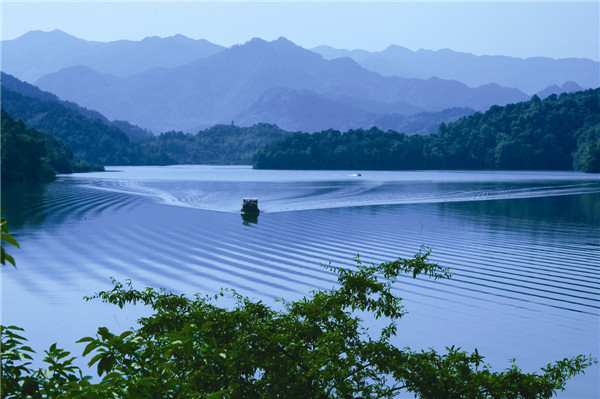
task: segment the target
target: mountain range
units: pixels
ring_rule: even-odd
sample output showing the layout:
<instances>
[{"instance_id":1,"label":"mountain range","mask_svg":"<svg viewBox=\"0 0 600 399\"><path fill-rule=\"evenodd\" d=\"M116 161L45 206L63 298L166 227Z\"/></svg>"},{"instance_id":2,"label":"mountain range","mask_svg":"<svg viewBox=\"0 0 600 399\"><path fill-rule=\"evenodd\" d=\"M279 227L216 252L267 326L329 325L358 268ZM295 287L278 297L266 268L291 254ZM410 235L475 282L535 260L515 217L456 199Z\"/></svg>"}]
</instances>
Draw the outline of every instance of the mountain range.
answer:
<instances>
[{"instance_id":1,"label":"mountain range","mask_svg":"<svg viewBox=\"0 0 600 399\"><path fill-rule=\"evenodd\" d=\"M538 82L547 78L546 92L557 92L568 80L567 89L597 86L598 75L590 79L588 69L598 68L598 63L588 60L560 60L542 59L546 69L535 70L533 59L509 59L505 57L481 57L448 51L432 52L415 52L395 46L380 53L338 50L321 46L310 51L282 38L269 42L256 38L243 44L226 48L201 40L193 40L180 35L167 38L148 38L141 41L91 42L76 38L60 31L46 32L36 31L3 43L2 70L30 82L67 100L100 112L110 119L125 120L156 133L171 130L195 131L220 123L235 123L245 127L259 122L274 123L287 130L316 131L331 128L342 130L376 125L398 130L407 119L426 112L434 125L477 111L483 111L494 105L502 105L529 99L533 83L522 90L515 84L500 85L502 68L508 68L505 74L523 75L519 82ZM459 74L461 62L468 73ZM496 67L482 68L483 61ZM404 67L395 65L403 58ZM457 113L446 109L463 110Z\"/></svg>"},{"instance_id":2,"label":"mountain range","mask_svg":"<svg viewBox=\"0 0 600 399\"><path fill-rule=\"evenodd\" d=\"M416 52L395 44L379 52L370 52L362 50L351 50L338 49L328 46L321 46L311 49L327 59L349 57L366 69L377 72L385 76L397 76L424 79L435 77L460 81L470 86L475 87L493 82L505 87L516 88L531 95L541 92L550 86L557 85L561 86L567 82L574 82L578 90L600 87L600 63L587 59L574 58L558 59L543 57L520 58L504 56L481 56L444 49L437 51L421 49Z\"/></svg>"},{"instance_id":3,"label":"mountain range","mask_svg":"<svg viewBox=\"0 0 600 399\"><path fill-rule=\"evenodd\" d=\"M118 76L127 76L157 67L172 67L184 65L199 58L206 57L223 50L224 47L202 40L196 40L180 35L165 38L149 37L139 41L122 40L110 42L85 41L58 30L49 32L31 31L15 39L2 41L2 71L30 83L49 73L56 72L64 68L76 65L85 65L99 72L112 74Z\"/></svg>"},{"instance_id":4,"label":"mountain range","mask_svg":"<svg viewBox=\"0 0 600 399\"><path fill-rule=\"evenodd\" d=\"M516 89L509 89L493 84L471 88L461 82L431 78L426 80L383 76L365 69L349 58L327 60L318 54L300 47L284 38L269 42L258 38L179 67L169 68L155 68L127 77L98 72L87 66L73 66L42 77L35 83L42 89L56 94L62 98L101 112L110 119L123 119L156 132L172 130L196 131L216 124L235 122L247 124L277 121L283 129L315 131L330 128L371 127L376 117L388 114L410 115L425 111L434 112L456 107L466 107L482 111L493 105L525 100L530 97ZM303 106L319 103L318 114ZM278 101L283 94L287 102ZM273 108L272 103L278 103L279 107Z\"/></svg>"}]
</instances>

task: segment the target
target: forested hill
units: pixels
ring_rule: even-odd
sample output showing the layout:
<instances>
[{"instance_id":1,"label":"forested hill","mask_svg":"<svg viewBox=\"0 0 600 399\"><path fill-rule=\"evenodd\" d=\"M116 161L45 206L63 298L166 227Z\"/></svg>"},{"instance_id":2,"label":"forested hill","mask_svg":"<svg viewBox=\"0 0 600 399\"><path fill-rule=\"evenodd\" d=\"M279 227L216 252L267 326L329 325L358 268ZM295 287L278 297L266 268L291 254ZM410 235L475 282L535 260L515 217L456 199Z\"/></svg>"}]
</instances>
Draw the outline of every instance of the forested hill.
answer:
<instances>
[{"instance_id":1,"label":"forested hill","mask_svg":"<svg viewBox=\"0 0 600 399\"><path fill-rule=\"evenodd\" d=\"M88 162L99 164L130 164L136 156L132 151L132 146L128 137L118 128L106 125L99 119L91 119L72 109L68 108L56 101L44 101L37 98L26 96L9 89L3 86L1 91L2 99L2 106L6 112L14 118L23 120L28 126L45 132L67 143L71 148L76 158L82 159Z\"/></svg>"},{"instance_id":2,"label":"forested hill","mask_svg":"<svg viewBox=\"0 0 600 399\"><path fill-rule=\"evenodd\" d=\"M553 95L544 100L534 96L530 101L502 106L493 106L486 112L462 118L455 122L440 125L436 134L425 136L410 136L392 131L384 132L376 128L365 130L350 130L345 133L329 130L314 134L296 133L259 151L253 158L253 167L260 169L339 169L362 170L447 169L550 170L581 170L587 172L600 172L600 89L591 89L570 94Z\"/></svg>"},{"instance_id":3,"label":"forested hill","mask_svg":"<svg viewBox=\"0 0 600 399\"><path fill-rule=\"evenodd\" d=\"M86 110L89 116L84 115L75 103L71 108L51 94L2 74L2 108L15 119L21 119L30 127L41 130L63 141L72 151L75 157L92 163L110 165L223 164L252 164L256 168L295 169L526 169L582 170L589 172L600 172L600 106L599 89L548 97L545 101L535 97L531 101L503 106L494 106L485 113L477 113L448 124L441 124L436 134L425 136L405 134L373 128L369 130L350 130L343 134L333 129L313 134L291 133L271 124L259 123L253 126L217 125L194 134L170 132L148 137L140 142L133 142L121 129L106 124L102 118L94 118L95 111Z\"/></svg>"},{"instance_id":4,"label":"forested hill","mask_svg":"<svg viewBox=\"0 0 600 399\"><path fill-rule=\"evenodd\" d=\"M70 148L61 141L45 133L29 128L20 120L16 121L1 108L1 179L3 184L7 182L29 182L33 181L44 182L53 180L56 173L64 173L81 172L104 169L99 166L95 166L74 159Z\"/></svg>"},{"instance_id":5,"label":"forested hill","mask_svg":"<svg viewBox=\"0 0 600 399\"><path fill-rule=\"evenodd\" d=\"M17 93L2 86L2 105L6 112L16 119L22 119L27 125L43 131L65 142L72 150L75 157L91 163L106 165L156 165L179 164L250 164L254 153L268 144L281 139L290 134L274 125L259 124L249 127L241 127L233 125L218 125L200 131L196 134L185 134L181 132L169 132L146 139L142 142L133 142L118 128L104 124L100 119L92 119L55 101L45 101Z\"/></svg>"},{"instance_id":6,"label":"forested hill","mask_svg":"<svg viewBox=\"0 0 600 399\"><path fill-rule=\"evenodd\" d=\"M38 87L22 81L9 74L0 71L0 81L3 90L9 89L26 97L30 97L45 102L55 103L80 114L92 120L98 120L105 125L115 127L124 132L131 141L136 142L144 141L153 138L152 133L137 126L133 125L126 121L111 121L99 112L82 107L75 103L59 99L56 95L39 89ZM20 113L21 109L11 109L13 114Z\"/></svg>"},{"instance_id":7,"label":"forested hill","mask_svg":"<svg viewBox=\"0 0 600 399\"><path fill-rule=\"evenodd\" d=\"M217 125L200 131L196 134L185 134L181 132L168 132L157 136L154 140L145 142L139 145L143 158L147 162L155 164L166 164L170 163L185 164L251 164L253 155L270 143L278 141L291 134L272 124L259 123L249 127L241 127L233 125Z\"/></svg>"},{"instance_id":8,"label":"forested hill","mask_svg":"<svg viewBox=\"0 0 600 399\"><path fill-rule=\"evenodd\" d=\"M2 106L9 115L16 119L21 119L30 127L41 130L65 142L72 150L76 158L105 165L150 165L183 164L250 164L254 153L268 144L281 139L290 134L274 125L260 123L250 127L241 127L233 125L218 125L200 131L196 134L185 134L181 132L167 132L158 136L144 135L145 131L138 132L138 140L134 140L131 134L135 132L136 127L124 122L114 121L110 122L102 115L95 111L82 108L76 104L62 101L54 95L19 80L2 72Z\"/></svg>"}]
</instances>

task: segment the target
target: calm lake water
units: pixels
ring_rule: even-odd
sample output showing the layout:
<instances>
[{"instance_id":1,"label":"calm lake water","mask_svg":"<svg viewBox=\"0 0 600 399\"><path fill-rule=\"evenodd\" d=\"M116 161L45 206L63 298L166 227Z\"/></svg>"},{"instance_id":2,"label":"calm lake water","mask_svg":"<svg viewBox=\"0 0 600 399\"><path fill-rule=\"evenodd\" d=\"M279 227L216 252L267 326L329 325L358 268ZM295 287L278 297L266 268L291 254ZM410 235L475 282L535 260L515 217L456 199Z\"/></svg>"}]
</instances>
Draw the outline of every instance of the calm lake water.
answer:
<instances>
[{"instance_id":1,"label":"calm lake water","mask_svg":"<svg viewBox=\"0 0 600 399\"><path fill-rule=\"evenodd\" d=\"M497 370L507 367L513 356L524 370L534 371L554 360L579 354L600 355L600 176L568 172L363 172L361 177L345 171L260 171L245 167L179 166L175 167L114 167L109 172L62 176L56 182L38 187L3 187L2 202L11 230L23 248L11 250L19 268L2 268L2 323L21 325L39 353L54 341L80 355L83 347L74 340L95 333L96 326L105 325L116 332L130 327L143 309L124 309L82 300L83 296L111 287L109 277L132 280L137 287L152 286L188 294L217 292L220 287L232 287L251 297L269 302L275 297L298 298L313 290L333 287L336 277L319 265L350 266L356 253L366 262L380 262L414 255L422 245L432 248L432 260L452 268L454 279L446 281L404 278L397 288L409 313L400 323L398 345L416 348L459 346L470 351L477 348ZM600 398L600 370L597 366L570 382L562 398ZM261 213L256 220L243 220L239 212L242 197L258 197Z\"/></svg>"}]
</instances>

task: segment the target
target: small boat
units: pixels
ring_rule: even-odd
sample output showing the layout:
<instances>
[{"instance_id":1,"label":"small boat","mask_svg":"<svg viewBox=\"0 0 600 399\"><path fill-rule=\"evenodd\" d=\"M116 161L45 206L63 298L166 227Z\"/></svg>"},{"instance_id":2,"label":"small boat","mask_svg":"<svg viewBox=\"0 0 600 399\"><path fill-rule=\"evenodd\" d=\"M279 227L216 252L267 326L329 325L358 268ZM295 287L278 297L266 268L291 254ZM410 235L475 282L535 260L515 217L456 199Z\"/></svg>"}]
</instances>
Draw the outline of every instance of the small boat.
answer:
<instances>
[{"instance_id":1,"label":"small boat","mask_svg":"<svg viewBox=\"0 0 600 399\"><path fill-rule=\"evenodd\" d=\"M257 214L261 212L260 211L258 207L258 199L256 198L243 198L243 200L241 212L244 213L253 213Z\"/></svg>"}]
</instances>

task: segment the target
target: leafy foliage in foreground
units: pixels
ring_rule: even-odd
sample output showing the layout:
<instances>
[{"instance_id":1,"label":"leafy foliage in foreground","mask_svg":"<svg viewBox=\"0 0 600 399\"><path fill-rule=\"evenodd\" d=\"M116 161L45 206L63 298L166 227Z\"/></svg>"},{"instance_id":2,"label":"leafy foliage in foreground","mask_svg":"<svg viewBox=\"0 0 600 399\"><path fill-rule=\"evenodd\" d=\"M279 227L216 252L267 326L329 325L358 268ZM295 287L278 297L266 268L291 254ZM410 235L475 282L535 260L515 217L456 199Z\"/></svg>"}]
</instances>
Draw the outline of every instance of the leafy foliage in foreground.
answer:
<instances>
[{"instance_id":1,"label":"leafy foliage in foreground","mask_svg":"<svg viewBox=\"0 0 600 399\"><path fill-rule=\"evenodd\" d=\"M432 349L418 352L394 346L390 341L397 334L397 322L405 313L401 300L393 291L394 284L407 273L414 278L422 274L435 279L450 278L449 270L429 261L429 252L420 252L413 257L375 265L363 264L357 257L354 269L325 267L338 274L338 285L331 290L317 291L297 301L280 301L276 309L229 290L212 297L188 297L150 288L140 291L116 281L113 290L101 292L92 297L119 306L141 303L152 308L153 314L140 319L138 328L116 335L101 326L96 337L87 337L78 341L86 344L82 357L90 356L89 365L95 367L101 380L94 382L73 365L74 357L53 345L46 353L47 371L31 370L32 353L18 327L2 327L2 397L63 398L159 398L271 398L294 397L317 398L391 398L401 391L409 391L422 398L549 398L558 390L564 389L567 380L596 362L592 357L580 356L547 365L540 373L524 373L515 365L502 372L493 372L477 351L470 353L451 347L441 354ZM386 320L385 326L375 333L367 330L361 315ZM216 304L224 295L232 295L236 306L225 308Z\"/></svg>"},{"instance_id":2,"label":"leafy foliage in foreground","mask_svg":"<svg viewBox=\"0 0 600 399\"><path fill-rule=\"evenodd\" d=\"M0 244L1 242L0 251L0 264L5 265L7 261L16 267L16 264L14 258L6 252L4 247L5 243L10 244L18 248L20 247L18 241L13 237L9 233L7 221L5 217L0 217Z\"/></svg>"}]
</instances>

